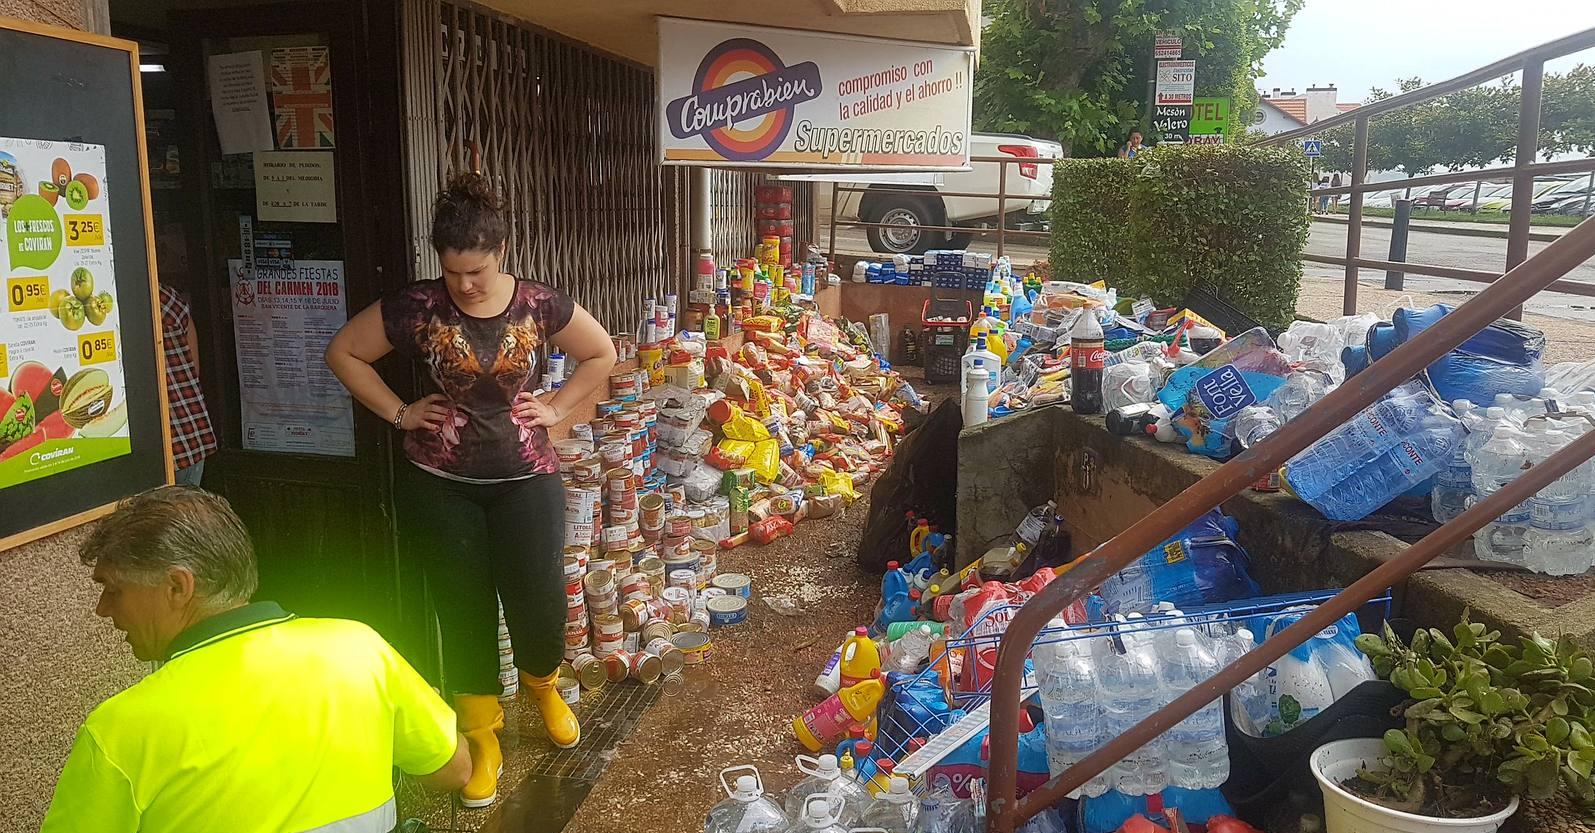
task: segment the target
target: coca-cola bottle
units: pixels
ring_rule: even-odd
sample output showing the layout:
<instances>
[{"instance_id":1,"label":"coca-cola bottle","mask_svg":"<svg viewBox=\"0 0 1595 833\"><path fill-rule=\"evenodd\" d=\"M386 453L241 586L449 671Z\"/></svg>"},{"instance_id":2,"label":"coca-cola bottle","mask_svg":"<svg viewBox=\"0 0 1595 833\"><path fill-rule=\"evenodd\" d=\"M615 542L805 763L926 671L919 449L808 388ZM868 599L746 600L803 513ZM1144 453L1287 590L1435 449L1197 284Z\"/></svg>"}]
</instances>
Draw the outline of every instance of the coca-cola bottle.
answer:
<instances>
[{"instance_id":1,"label":"coca-cola bottle","mask_svg":"<svg viewBox=\"0 0 1595 833\"><path fill-rule=\"evenodd\" d=\"M1070 331L1070 347L1072 407L1077 414L1099 414L1104 410L1102 386L1106 354L1104 343L1104 332L1095 315L1089 310L1084 310Z\"/></svg>"}]
</instances>

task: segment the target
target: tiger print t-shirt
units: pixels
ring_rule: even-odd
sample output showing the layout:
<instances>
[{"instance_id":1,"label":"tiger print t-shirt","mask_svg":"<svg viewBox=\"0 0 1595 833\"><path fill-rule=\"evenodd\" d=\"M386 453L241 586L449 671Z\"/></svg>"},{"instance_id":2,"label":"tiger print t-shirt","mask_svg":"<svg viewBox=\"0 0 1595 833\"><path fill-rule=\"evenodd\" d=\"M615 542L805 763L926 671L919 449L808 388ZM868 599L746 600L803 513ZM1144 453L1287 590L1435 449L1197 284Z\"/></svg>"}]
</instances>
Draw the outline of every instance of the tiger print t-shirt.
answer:
<instances>
[{"instance_id":1,"label":"tiger print t-shirt","mask_svg":"<svg viewBox=\"0 0 1595 833\"><path fill-rule=\"evenodd\" d=\"M512 419L511 409L518 392L534 390L538 374L538 348L569 324L575 304L566 294L539 282L517 279L514 296L501 314L488 318L473 317L458 309L441 278L409 284L383 300L381 311L385 335L397 351L426 367L427 393L440 392L448 398L451 416L439 430L420 429L406 432L404 444L407 457L420 467L451 478L475 482L496 482L558 471L558 461L544 427L520 425Z\"/></svg>"}]
</instances>

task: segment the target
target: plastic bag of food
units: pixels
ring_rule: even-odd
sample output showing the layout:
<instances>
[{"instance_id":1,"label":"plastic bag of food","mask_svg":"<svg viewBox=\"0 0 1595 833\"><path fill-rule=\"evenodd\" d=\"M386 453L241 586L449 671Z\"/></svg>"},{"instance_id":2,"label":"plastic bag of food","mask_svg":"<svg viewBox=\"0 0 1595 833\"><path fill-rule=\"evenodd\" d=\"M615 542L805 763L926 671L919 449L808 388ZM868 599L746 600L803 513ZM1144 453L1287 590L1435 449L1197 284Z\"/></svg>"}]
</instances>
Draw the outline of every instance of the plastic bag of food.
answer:
<instances>
[{"instance_id":1,"label":"plastic bag of food","mask_svg":"<svg viewBox=\"0 0 1595 833\"><path fill-rule=\"evenodd\" d=\"M1146 362L1132 360L1106 367L1103 372L1103 400L1105 409L1110 411L1128 405L1156 401L1157 393L1152 365Z\"/></svg>"},{"instance_id":2,"label":"plastic bag of food","mask_svg":"<svg viewBox=\"0 0 1595 833\"><path fill-rule=\"evenodd\" d=\"M780 475L780 443L774 439L767 438L752 444L751 452L746 456L746 466L754 470L757 477L763 482L767 483L774 482Z\"/></svg>"},{"instance_id":3,"label":"plastic bag of food","mask_svg":"<svg viewBox=\"0 0 1595 833\"><path fill-rule=\"evenodd\" d=\"M1230 456L1232 435L1228 421L1243 408L1265 401L1293 370L1289 360L1277 349L1265 330L1259 327L1241 334L1202 356L1195 362L1174 371L1158 395L1159 400L1172 411L1177 411L1174 426L1187 440L1187 447L1194 452L1220 459Z\"/></svg>"},{"instance_id":4,"label":"plastic bag of food","mask_svg":"<svg viewBox=\"0 0 1595 833\"><path fill-rule=\"evenodd\" d=\"M688 473L681 481L689 501L696 502L708 501L719 493L723 475L721 471L701 460Z\"/></svg>"}]
</instances>

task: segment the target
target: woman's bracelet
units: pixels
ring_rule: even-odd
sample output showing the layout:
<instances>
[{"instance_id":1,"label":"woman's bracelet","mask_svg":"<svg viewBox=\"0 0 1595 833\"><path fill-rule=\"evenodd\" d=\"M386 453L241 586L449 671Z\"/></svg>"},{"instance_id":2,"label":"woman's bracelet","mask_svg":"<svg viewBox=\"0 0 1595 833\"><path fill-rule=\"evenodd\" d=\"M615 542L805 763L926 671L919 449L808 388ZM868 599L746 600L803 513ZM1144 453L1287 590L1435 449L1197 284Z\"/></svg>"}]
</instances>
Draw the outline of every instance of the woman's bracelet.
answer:
<instances>
[{"instance_id":1,"label":"woman's bracelet","mask_svg":"<svg viewBox=\"0 0 1595 833\"><path fill-rule=\"evenodd\" d=\"M395 428L402 429L402 425L403 419L411 403L403 403L397 410L393 418L392 423Z\"/></svg>"}]
</instances>

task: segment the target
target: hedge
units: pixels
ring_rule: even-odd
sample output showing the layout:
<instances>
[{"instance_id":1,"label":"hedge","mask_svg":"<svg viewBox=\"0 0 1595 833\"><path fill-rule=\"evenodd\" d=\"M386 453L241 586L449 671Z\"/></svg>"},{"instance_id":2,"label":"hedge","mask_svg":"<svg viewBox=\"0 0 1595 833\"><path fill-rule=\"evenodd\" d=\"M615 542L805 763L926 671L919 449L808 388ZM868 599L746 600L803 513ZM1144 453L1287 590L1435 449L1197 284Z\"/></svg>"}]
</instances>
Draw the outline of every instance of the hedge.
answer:
<instances>
[{"instance_id":1,"label":"hedge","mask_svg":"<svg viewBox=\"0 0 1595 833\"><path fill-rule=\"evenodd\" d=\"M1123 275L1130 261L1131 247L1128 194L1133 174L1131 160L1112 158L1072 159L1059 162L1054 166L1054 199L1051 206L1052 228L1050 265L1055 279L1086 283L1106 279L1112 284Z\"/></svg>"},{"instance_id":2,"label":"hedge","mask_svg":"<svg viewBox=\"0 0 1595 833\"><path fill-rule=\"evenodd\" d=\"M1075 280L1106 278L1125 297L1149 296L1161 305L1179 304L1191 288L1199 285L1271 329L1283 329L1293 319L1302 270L1300 257L1309 231L1305 194L1308 176L1305 160L1297 149L1230 145L1165 145L1138 155L1135 160L1083 160L1063 166L1063 176L1055 176L1052 264L1054 272Z\"/></svg>"}]
</instances>

